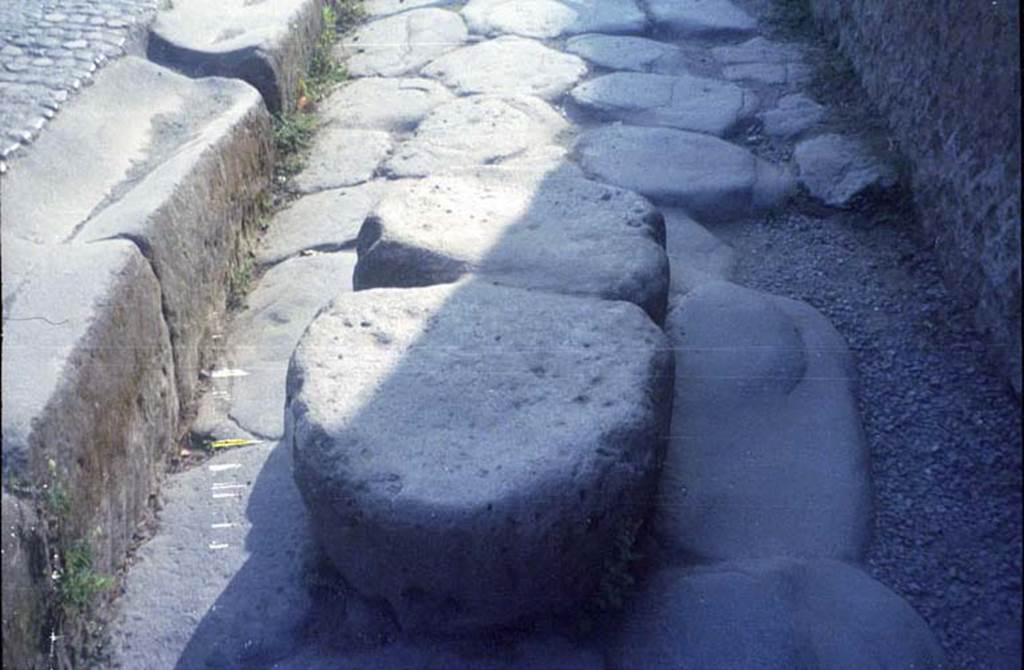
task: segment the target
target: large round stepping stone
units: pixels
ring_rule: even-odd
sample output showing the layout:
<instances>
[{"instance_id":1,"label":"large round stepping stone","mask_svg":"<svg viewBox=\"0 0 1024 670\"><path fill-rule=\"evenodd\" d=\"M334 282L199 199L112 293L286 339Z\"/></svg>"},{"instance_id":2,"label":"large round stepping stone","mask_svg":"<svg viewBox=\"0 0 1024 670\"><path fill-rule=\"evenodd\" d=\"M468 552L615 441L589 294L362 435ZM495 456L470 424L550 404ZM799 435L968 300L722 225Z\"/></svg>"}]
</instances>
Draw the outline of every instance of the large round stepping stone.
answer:
<instances>
[{"instance_id":1,"label":"large round stepping stone","mask_svg":"<svg viewBox=\"0 0 1024 670\"><path fill-rule=\"evenodd\" d=\"M577 55L598 66L616 70L648 72L677 73L683 69L684 59L683 52L676 46L642 37L598 34L584 34L567 39L565 50Z\"/></svg>"},{"instance_id":2,"label":"large round stepping stone","mask_svg":"<svg viewBox=\"0 0 1024 670\"><path fill-rule=\"evenodd\" d=\"M335 51L338 58L345 61L347 70L352 76L375 76L392 77L413 73L434 58L462 45L467 37L466 27L459 14L442 9L426 8L400 13L368 23L340 41Z\"/></svg>"},{"instance_id":3,"label":"large round stepping stone","mask_svg":"<svg viewBox=\"0 0 1024 670\"><path fill-rule=\"evenodd\" d=\"M356 288L423 286L454 281L465 274L473 274L497 284L634 302L645 309L656 322L663 320L668 288L668 264L664 249L665 230L662 216L646 199L632 192L588 180L490 168L465 175L427 178L416 182L384 199L366 219L358 240L359 261L354 278Z\"/></svg>"},{"instance_id":4,"label":"large round stepping stone","mask_svg":"<svg viewBox=\"0 0 1024 670\"><path fill-rule=\"evenodd\" d=\"M705 568L661 570L652 577L626 609L623 628L609 654L609 667L615 670L639 670L687 668L707 668L717 670L846 670L865 668L881 670L941 670L947 666L940 646L925 622L904 600L857 568L838 561L824 560L808 562L779 559L719 564Z\"/></svg>"},{"instance_id":5,"label":"large round stepping stone","mask_svg":"<svg viewBox=\"0 0 1024 670\"><path fill-rule=\"evenodd\" d=\"M543 39L550 39L565 35L590 32L611 33L639 33L645 30L648 19L633 0L551 0L470 0L461 12L472 32L487 35L512 34Z\"/></svg>"},{"instance_id":6,"label":"large round stepping stone","mask_svg":"<svg viewBox=\"0 0 1024 670\"><path fill-rule=\"evenodd\" d=\"M331 94L320 106L321 116L334 126L352 128L378 130L391 132L411 130L434 108L455 98L452 93L435 81L421 78L373 78L356 79Z\"/></svg>"},{"instance_id":7,"label":"large round stepping stone","mask_svg":"<svg viewBox=\"0 0 1024 670\"><path fill-rule=\"evenodd\" d=\"M753 215L782 203L795 188L794 180L787 172L756 157L745 149L709 135L664 128L648 128L616 125L588 131L580 137L574 148L581 166L589 176L641 193L658 203L675 204L684 208L691 216L703 221L730 220Z\"/></svg>"},{"instance_id":8,"label":"large round stepping stone","mask_svg":"<svg viewBox=\"0 0 1024 670\"><path fill-rule=\"evenodd\" d=\"M723 136L753 114L757 107L757 97L730 83L683 74L675 76L644 73L622 72L605 75L588 81L574 88L570 96L576 104L605 120L618 120L637 125L663 126Z\"/></svg>"},{"instance_id":9,"label":"large round stepping stone","mask_svg":"<svg viewBox=\"0 0 1024 670\"><path fill-rule=\"evenodd\" d=\"M760 293L724 281L700 284L673 306L665 327L676 351L677 380L673 410L673 431L664 466L655 521L656 534L671 551L702 561L781 556L818 557L859 560L863 555L872 524L869 453L861 429L854 386L855 368L844 341L824 317L806 304Z\"/></svg>"},{"instance_id":10,"label":"large round stepping stone","mask_svg":"<svg viewBox=\"0 0 1024 670\"><path fill-rule=\"evenodd\" d=\"M669 409L673 358L661 330L636 305L501 287L473 281L419 289L380 289L342 295L314 319L296 349L288 373L286 431L295 455L295 477L320 542L349 585L367 597L385 599L405 631L461 631L521 622L538 615L572 611L594 593L617 535L648 512Z\"/></svg>"},{"instance_id":11,"label":"large round stepping stone","mask_svg":"<svg viewBox=\"0 0 1024 670\"><path fill-rule=\"evenodd\" d=\"M676 36L712 39L725 39L752 34L757 29L757 21L746 12L729 0L648 0L647 9L655 25L656 29Z\"/></svg>"},{"instance_id":12,"label":"large round stepping stone","mask_svg":"<svg viewBox=\"0 0 1024 670\"><path fill-rule=\"evenodd\" d=\"M421 122L414 137L400 145L383 167L388 174L399 177L420 177L454 169L497 164L521 154L531 148L551 144L557 136L568 128L566 120L543 100L530 96L470 96L438 107Z\"/></svg>"},{"instance_id":13,"label":"large round stepping stone","mask_svg":"<svg viewBox=\"0 0 1024 670\"><path fill-rule=\"evenodd\" d=\"M830 206L847 207L859 197L874 194L878 195L898 187L898 174L891 164L865 141L836 134L826 134L799 142L794 151L794 159L798 165L800 182L813 197Z\"/></svg>"},{"instance_id":14,"label":"large round stepping stone","mask_svg":"<svg viewBox=\"0 0 1024 670\"><path fill-rule=\"evenodd\" d=\"M376 18L388 16L416 9L436 7L446 7L459 4L459 0L365 0L361 3L362 9L366 16Z\"/></svg>"},{"instance_id":15,"label":"large round stepping stone","mask_svg":"<svg viewBox=\"0 0 1024 670\"><path fill-rule=\"evenodd\" d=\"M319 132L306 159L304 169L293 178L291 187L299 192L308 193L358 184L368 181L393 147L388 133L382 131L360 130L329 126Z\"/></svg>"},{"instance_id":16,"label":"large round stepping stone","mask_svg":"<svg viewBox=\"0 0 1024 670\"><path fill-rule=\"evenodd\" d=\"M579 57L552 49L534 40L513 36L506 36L456 50L434 60L421 71L423 75L441 80L461 94L476 94L533 95L550 100L561 97L587 73L587 66Z\"/></svg>"}]
</instances>

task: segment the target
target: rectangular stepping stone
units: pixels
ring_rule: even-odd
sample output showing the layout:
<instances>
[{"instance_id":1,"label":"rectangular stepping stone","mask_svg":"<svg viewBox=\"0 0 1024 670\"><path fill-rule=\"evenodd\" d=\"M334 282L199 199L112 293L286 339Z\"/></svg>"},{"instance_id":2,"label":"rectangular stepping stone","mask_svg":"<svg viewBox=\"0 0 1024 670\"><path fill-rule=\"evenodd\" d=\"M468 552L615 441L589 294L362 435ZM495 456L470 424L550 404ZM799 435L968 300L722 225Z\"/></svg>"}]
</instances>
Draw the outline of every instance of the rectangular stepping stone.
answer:
<instances>
[{"instance_id":1,"label":"rectangular stepping stone","mask_svg":"<svg viewBox=\"0 0 1024 670\"><path fill-rule=\"evenodd\" d=\"M451 11L435 8L423 8L400 13L365 24L340 40L335 50L336 57L346 61L347 73L359 77L392 77L413 74L431 60L463 44L467 37L467 30L460 15Z\"/></svg>"},{"instance_id":2,"label":"rectangular stepping stone","mask_svg":"<svg viewBox=\"0 0 1024 670\"><path fill-rule=\"evenodd\" d=\"M498 287L478 280L418 289L377 289L342 295L316 317L297 347L288 372L286 434L295 455L295 480L310 511L317 537L348 584L365 597L384 599L405 633L472 631L531 621L538 616L576 611L597 587L616 536L648 511L669 408L672 361L662 332L633 304Z\"/></svg>"},{"instance_id":3,"label":"rectangular stepping stone","mask_svg":"<svg viewBox=\"0 0 1024 670\"><path fill-rule=\"evenodd\" d=\"M306 158L303 170L292 178L289 188L302 193L313 193L324 190L356 185L370 180L392 149L392 141L389 134L383 131L350 129L328 125L318 133Z\"/></svg>"},{"instance_id":4,"label":"rectangular stepping stone","mask_svg":"<svg viewBox=\"0 0 1024 670\"><path fill-rule=\"evenodd\" d=\"M622 72L604 75L587 81L572 90L571 99L582 108L604 120L617 120L636 125L663 126L721 136L726 135L755 112L758 104L756 96L731 83L683 74L674 76L645 73Z\"/></svg>"},{"instance_id":5,"label":"rectangular stepping stone","mask_svg":"<svg viewBox=\"0 0 1024 670\"><path fill-rule=\"evenodd\" d=\"M654 24L655 29L675 36L708 39L728 39L752 34L757 29L757 21L745 11L729 0L647 0L647 10Z\"/></svg>"},{"instance_id":6,"label":"rectangular stepping stone","mask_svg":"<svg viewBox=\"0 0 1024 670\"><path fill-rule=\"evenodd\" d=\"M805 304L764 294L721 281L699 285L673 306L665 328L676 350L676 394L673 407L673 433L664 465L655 520L656 534L672 552L700 562L777 556L820 557L854 561L862 559L872 526L869 453L861 429L854 387L854 365L845 343L824 317Z\"/></svg>"},{"instance_id":7,"label":"rectangular stepping stone","mask_svg":"<svg viewBox=\"0 0 1024 670\"><path fill-rule=\"evenodd\" d=\"M880 670L941 670L948 665L937 639L925 622L907 602L857 568L838 561L798 561L779 559L723 563L695 569L671 568L657 572L630 603L624 615L625 624L612 645L609 660L617 670L650 670L656 668L714 668L718 670L793 670L800 667L822 670L849 670L855 668L876 668Z\"/></svg>"},{"instance_id":8,"label":"rectangular stepping stone","mask_svg":"<svg viewBox=\"0 0 1024 670\"><path fill-rule=\"evenodd\" d=\"M580 57L554 50L534 40L513 36L505 36L455 50L433 61L423 68L422 75L442 81L461 95L474 94L532 95L548 100L560 98L586 74L588 68Z\"/></svg>"},{"instance_id":9,"label":"rectangular stepping stone","mask_svg":"<svg viewBox=\"0 0 1024 670\"><path fill-rule=\"evenodd\" d=\"M650 128L615 125L587 131L578 138L573 151L587 176L639 192L655 202L680 206L690 215L701 221L725 221L751 216L780 204L786 200L795 188L795 181L787 172L756 157L745 149L709 135L664 128Z\"/></svg>"},{"instance_id":10,"label":"rectangular stepping stone","mask_svg":"<svg viewBox=\"0 0 1024 670\"><path fill-rule=\"evenodd\" d=\"M510 34L540 39L552 39L560 36L591 32L608 33L641 33L646 29L647 19L634 0L531 0L470 0L462 10L462 14L472 32L485 35Z\"/></svg>"},{"instance_id":11,"label":"rectangular stepping stone","mask_svg":"<svg viewBox=\"0 0 1024 670\"><path fill-rule=\"evenodd\" d=\"M386 197L368 216L358 238L359 259L354 278L355 289L421 286L451 282L469 273L496 284L633 302L644 308L657 323L663 319L668 285L668 267L664 249L664 222L659 212L644 198L632 192L583 179L539 173L518 173L492 168L461 176L433 177L410 184Z\"/></svg>"},{"instance_id":12,"label":"rectangular stepping stone","mask_svg":"<svg viewBox=\"0 0 1024 670\"><path fill-rule=\"evenodd\" d=\"M274 112L291 109L297 100L301 77L305 72L323 27L322 0L274 0L270 2L253 2L249 0L222 0L216 3L205 0L174 0L168 8L158 13L150 30L148 55L153 61L179 70L193 77L216 76L242 79L259 90L270 110Z\"/></svg>"},{"instance_id":13,"label":"rectangular stepping stone","mask_svg":"<svg viewBox=\"0 0 1024 670\"><path fill-rule=\"evenodd\" d=\"M763 123L765 133L771 136L786 139L798 136L818 124L825 117L825 108L804 95L797 93L780 98L775 108L762 112L759 116Z\"/></svg>"},{"instance_id":14,"label":"rectangular stepping stone","mask_svg":"<svg viewBox=\"0 0 1024 670\"><path fill-rule=\"evenodd\" d=\"M684 70L684 53L676 46L642 37L591 33L571 37L566 42L565 50L577 55L598 66L615 70L622 70L674 74Z\"/></svg>"},{"instance_id":15,"label":"rectangular stepping stone","mask_svg":"<svg viewBox=\"0 0 1024 670\"><path fill-rule=\"evenodd\" d=\"M454 99L454 95L438 82L421 78L383 78L371 77L351 81L335 91L319 105L321 118L333 126L358 129L395 132L412 130L430 111L439 105Z\"/></svg>"},{"instance_id":16,"label":"rectangular stepping stone","mask_svg":"<svg viewBox=\"0 0 1024 670\"><path fill-rule=\"evenodd\" d=\"M530 96L469 96L437 107L421 122L414 137L399 145L383 167L384 173L394 177L421 177L451 170L497 164L521 155L536 147L550 144L569 127L565 119L543 100Z\"/></svg>"}]
</instances>

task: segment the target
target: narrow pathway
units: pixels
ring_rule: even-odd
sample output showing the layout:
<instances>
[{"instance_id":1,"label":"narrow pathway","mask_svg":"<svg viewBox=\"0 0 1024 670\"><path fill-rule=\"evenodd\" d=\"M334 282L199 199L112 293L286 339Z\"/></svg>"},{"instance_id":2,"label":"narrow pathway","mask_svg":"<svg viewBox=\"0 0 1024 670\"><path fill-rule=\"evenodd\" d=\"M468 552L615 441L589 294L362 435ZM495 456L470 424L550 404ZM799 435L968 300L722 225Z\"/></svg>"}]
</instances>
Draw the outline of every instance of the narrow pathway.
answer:
<instances>
[{"instance_id":1,"label":"narrow pathway","mask_svg":"<svg viewBox=\"0 0 1024 670\"><path fill-rule=\"evenodd\" d=\"M833 244L867 206L898 195L898 174L878 134L852 134L813 93L818 46L777 40L766 15L720 0L631 3L494 0L401 2L369 0L368 21L338 45L354 79L323 102L321 128L303 171L289 182L296 199L274 217L256 259L258 282L224 335L224 353L192 431L200 441L238 440L245 445L171 478L165 488L160 532L137 553L111 634L111 665L129 668L555 668L949 668L928 626L905 601L863 571L864 557L888 585L905 585L892 567L896 485L880 465L894 454L880 437L880 382L864 359L866 330L849 327L865 309L828 297L847 286L830 277L786 273L811 266L808 221L840 231L818 234L837 267L847 261ZM934 625L945 620L921 599L912 600ZM958 663L974 657L945 634ZM858 366L871 386L857 403Z\"/></svg>"}]
</instances>

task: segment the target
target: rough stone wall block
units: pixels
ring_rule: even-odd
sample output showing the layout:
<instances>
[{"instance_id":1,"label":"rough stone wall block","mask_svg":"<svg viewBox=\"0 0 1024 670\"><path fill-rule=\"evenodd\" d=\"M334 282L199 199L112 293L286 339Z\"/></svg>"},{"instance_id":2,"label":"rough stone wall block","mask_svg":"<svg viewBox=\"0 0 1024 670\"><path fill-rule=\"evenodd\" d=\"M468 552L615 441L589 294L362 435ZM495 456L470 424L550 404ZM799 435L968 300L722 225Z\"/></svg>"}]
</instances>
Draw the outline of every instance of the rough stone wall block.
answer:
<instances>
[{"instance_id":1,"label":"rough stone wall block","mask_svg":"<svg viewBox=\"0 0 1024 670\"><path fill-rule=\"evenodd\" d=\"M258 89L268 108L275 113L292 109L299 97L300 81L308 66L323 25L324 0L278 0L256 3L243 0L212 2L205 0L175 0L172 9L159 13L151 29L148 51L149 59L195 77L218 76L242 79Z\"/></svg>"},{"instance_id":2,"label":"rough stone wall block","mask_svg":"<svg viewBox=\"0 0 1024 670\"><path fill-rule=\"evenodd\" d=\"M1021 391L1021 280L1020 257L1021 193L1019 2L967 3L944 0L926 3L879 3L867 0L811 0L810 6L822 29L835 40L853 63L869 96L887 117L902 150L914 165L913 189L923 225L938 251L948 282L975 306L975 322L988 336L998 366L1019 395Z\"/></svg>"}]
</instances>

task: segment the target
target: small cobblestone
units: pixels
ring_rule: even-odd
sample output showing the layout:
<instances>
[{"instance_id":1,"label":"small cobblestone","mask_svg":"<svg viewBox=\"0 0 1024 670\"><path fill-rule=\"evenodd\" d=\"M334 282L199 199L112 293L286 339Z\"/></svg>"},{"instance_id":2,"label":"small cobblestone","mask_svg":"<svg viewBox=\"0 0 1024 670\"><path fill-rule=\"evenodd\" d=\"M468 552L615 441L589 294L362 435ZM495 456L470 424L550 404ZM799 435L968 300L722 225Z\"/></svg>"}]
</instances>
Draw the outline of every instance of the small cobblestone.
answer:
<instances>
[{"instance_id":1,"label":"small cobblestone","mask_svg":"<svg viewBox=\"0 0 1024 670\"><path fill-rule=\"evenodd\" d=\"M0 138L0 173L5 169L5 160L21 147L33 140L47 120L53 117L70 94L91 83L94 73L110 60L126 53L129 41L137 36L136 26L149 24L161 0L24 0L11 3L0 1Z\"/></svg>"}]
</instances>

